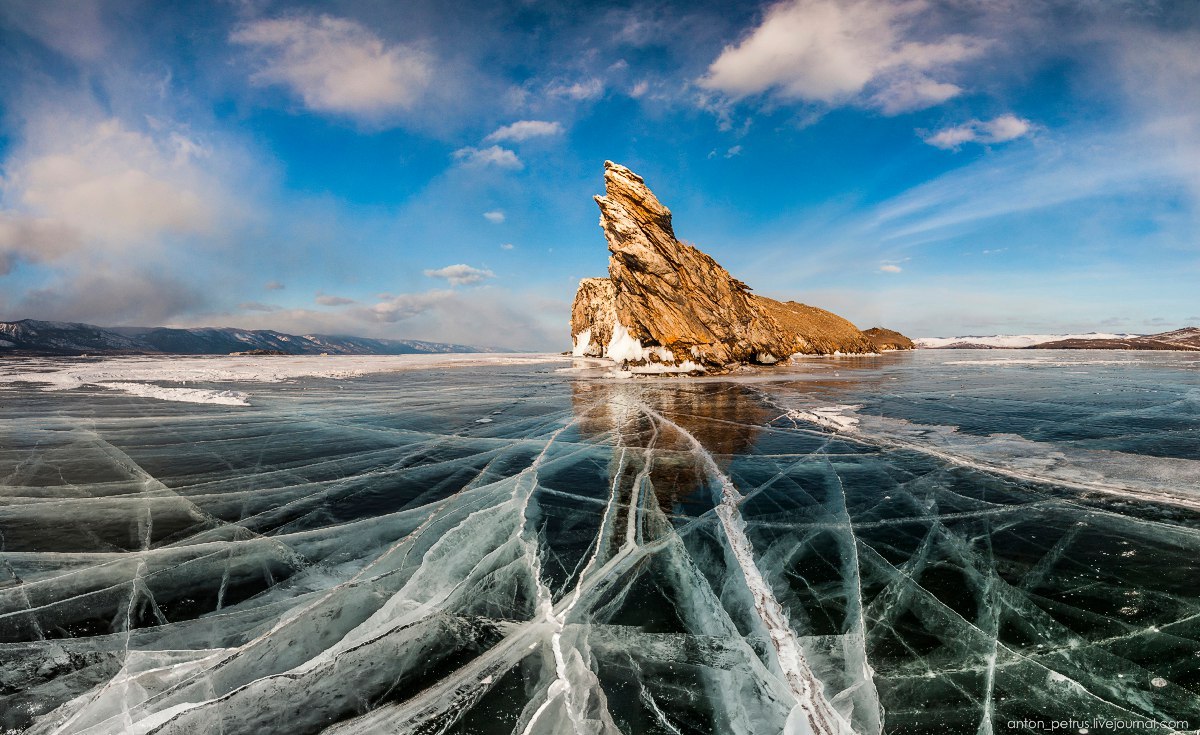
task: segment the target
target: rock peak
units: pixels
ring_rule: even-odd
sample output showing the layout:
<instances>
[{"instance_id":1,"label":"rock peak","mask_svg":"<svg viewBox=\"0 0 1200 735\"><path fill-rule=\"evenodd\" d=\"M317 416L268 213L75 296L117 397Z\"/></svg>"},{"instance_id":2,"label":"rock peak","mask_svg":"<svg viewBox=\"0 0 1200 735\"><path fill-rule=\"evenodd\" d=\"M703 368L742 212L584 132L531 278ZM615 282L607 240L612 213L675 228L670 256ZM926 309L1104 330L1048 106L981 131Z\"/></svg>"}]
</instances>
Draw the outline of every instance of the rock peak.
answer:
<instances>
[{"instance_id":1,"label":"rock peak","mask_svg":"<svg viewBox=\"0 0 1200 735\"><path fill-rule=\"evenodd\" d=\"M582 281L572 311L572 333L576 355L607 356L630 367L658 371L721 370L740 362L774 363L796 353L865 353L877 350L870 337L846 320L824 310L794 302L783 303L749 293L749 288L704 252L675 238L670 210L659 201L640 176L620 164L605 161L605 194L594 198L600 209L600 223L610 250L609 278Z\"/></svg>"}]
</instances>

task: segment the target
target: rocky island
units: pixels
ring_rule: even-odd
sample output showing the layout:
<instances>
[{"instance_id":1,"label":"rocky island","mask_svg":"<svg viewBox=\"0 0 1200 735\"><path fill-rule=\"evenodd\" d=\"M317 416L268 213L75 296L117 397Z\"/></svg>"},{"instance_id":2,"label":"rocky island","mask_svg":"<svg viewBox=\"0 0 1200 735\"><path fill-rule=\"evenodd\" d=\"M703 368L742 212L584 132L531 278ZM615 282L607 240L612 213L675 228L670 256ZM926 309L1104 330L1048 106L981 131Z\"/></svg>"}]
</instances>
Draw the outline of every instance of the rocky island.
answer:
<instances>
[{"instance_id":1,"label":"rocky island","mask_svg":"<svg viewBox=\"0 0 1200 735\"><path fill-rule=\"evenodd\" d=\"M600 222L610 250L609 277L583 279L576 294L570 321L575 356L607 357L624 366L646 372L721 372L739 364L775 364L795 354L863 354L914 348L911 340L897 332L880 328L861 331L848 320L828 311L793 301L782 302L755 294L704 252L675 238L670 210L662 205L640 177L622 165L605 161L605 195L594 197L601 210Z\"/></svg>"}]
</instances>

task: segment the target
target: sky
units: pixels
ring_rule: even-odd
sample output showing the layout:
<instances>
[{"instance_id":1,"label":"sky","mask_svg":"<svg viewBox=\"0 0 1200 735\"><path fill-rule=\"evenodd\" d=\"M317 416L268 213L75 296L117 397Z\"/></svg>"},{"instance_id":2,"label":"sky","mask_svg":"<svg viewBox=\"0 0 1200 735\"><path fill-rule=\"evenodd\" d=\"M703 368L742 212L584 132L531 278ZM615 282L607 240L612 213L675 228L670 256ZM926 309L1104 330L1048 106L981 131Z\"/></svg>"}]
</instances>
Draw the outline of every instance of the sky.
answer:
<instances>
[{"instance_id":1,"label":"sky","mask_svg":"<svg viewBox=\"0 0 1200 735\"><path fill-rule=\"evenodd\" d=\"M603 191L603 161L612 159L638 172L673 213L677 236L698 246L761 294L829 308L864 328L880 324L916 336L1097 331L1151 333L1200 323L1200 5L1192 0L783 0L779 2L471 2L354 0L308 3L269 1L6 0L0 4L0 320L31 318L132 326L215 326L445 341L532 350L567 349L569 308L579 278L604 275L608 256L592 196Z\"/></svg>"}]
</instances>

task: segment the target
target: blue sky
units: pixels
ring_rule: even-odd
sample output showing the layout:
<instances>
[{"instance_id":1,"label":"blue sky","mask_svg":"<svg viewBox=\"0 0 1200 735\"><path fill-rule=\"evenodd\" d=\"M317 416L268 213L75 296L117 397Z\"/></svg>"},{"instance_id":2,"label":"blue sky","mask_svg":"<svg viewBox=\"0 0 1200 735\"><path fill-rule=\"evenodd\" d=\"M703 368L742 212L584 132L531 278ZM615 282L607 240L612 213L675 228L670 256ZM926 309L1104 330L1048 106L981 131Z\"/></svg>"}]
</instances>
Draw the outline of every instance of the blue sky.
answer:
<instances>
[{"instance_id":1,"label":"blue sky","mask_svg":"<svg viewBox=\"0 0 1200 735\"><path fill-rule=\"evenodd\" d=\"M253 0L201 3L6 0L0 7L0 319L39 318L131 325L210 325L444 340L533 349L565 349L569 305L579 278L604 274L608 258L591 195L601 192L605 158L637 170L674 213L677 234L705 250L760 293L830 308L864 327L882 324L916 336L1094 330L1151 333L1200 321L1200 3L1051 0L789 0L775 3L354 2L298 3Z\"/></svg>"}]
</instances>

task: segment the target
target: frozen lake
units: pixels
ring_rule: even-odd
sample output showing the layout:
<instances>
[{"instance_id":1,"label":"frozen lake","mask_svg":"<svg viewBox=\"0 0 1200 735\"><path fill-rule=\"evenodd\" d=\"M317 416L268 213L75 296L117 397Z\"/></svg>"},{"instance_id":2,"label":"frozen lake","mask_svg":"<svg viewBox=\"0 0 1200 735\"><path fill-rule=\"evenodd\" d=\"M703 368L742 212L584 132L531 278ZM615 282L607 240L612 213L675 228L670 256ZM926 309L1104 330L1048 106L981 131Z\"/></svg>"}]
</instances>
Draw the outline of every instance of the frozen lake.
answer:
<instances>
[{"instance_id":1,"label":"frozen lake","mask_svg":"<svg viewBox=\"0 0 1200 735\"><path fill-rule=\"evenodd\" d=\"M20 359L0 361L0 733L804 733L1039 733L1066 719L1103 733L1102 722L1167 724L1152 732L1200 729L1200 353L942 351L804 360L791 367L706 379L617 379L558 356Z\"/></svg>"}]
</instances>

